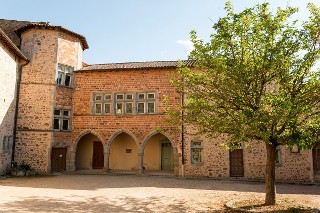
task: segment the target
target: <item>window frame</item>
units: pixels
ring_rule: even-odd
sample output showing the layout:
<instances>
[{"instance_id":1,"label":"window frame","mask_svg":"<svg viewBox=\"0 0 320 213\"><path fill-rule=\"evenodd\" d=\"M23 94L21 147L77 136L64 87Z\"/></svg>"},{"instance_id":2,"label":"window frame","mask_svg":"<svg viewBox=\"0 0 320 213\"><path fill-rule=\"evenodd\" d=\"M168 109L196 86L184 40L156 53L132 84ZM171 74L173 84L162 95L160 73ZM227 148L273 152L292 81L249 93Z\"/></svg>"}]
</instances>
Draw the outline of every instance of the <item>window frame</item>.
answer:
<instances>
[{"instance_id":1,"label":"window frame","mask_svg":"<svg viewBox=\"0 0 320 213\"><path fill-rule=\"evenodd\" d=\"M92 92L92 115L115 115L119 116L124 115L150 115L158 113L157 106L157 91L141 91L136 92L130 91L121 91L117 92ZM101 103L101 110L96 110L99 108L95 105ZM110 107L109 113L105 108L109 105ZM118 109L118 104L122 104L121 110ZM140 113L139 110L142 105L143 103L143 109ZM103 97L98 99L95 97L99 97ZM128 107L130 104L132 107ZM149 108L152 107L152 109Z\"/></svg>"},{"instance_id":2,"label":"window frame","mask_svg":"<svg viewBox=\"0 0 320 213\"><path fill-rule=\"evenodd\" d=\"M279 145L276 147L276 151L275 156L276 154L275 159L276 157L275 161L275 165L277 166L281 166L282 164L282 156L281 145Z\"/></svg>"},{"instance_id":3,"label":"window frame","mask_svg":"<svg viewBox=\"0 0 320 213\"><path fill-rule=\"evenodd\" d=\"M56 131L60 131L67 132L71 131L71 117L72 119L71 109L59 108L54 108L54 113L53 130ZM65 130L64 125L65 125L64 121L67 121L67 127ZM55 122L58 121L58 124L59 128L54 128L56 127ZM59 115L56 114L56 111L59 111ZM68 115L65 115L65 112L68 112Z\"/></svg>"},{"instance_id":4,"label":"window frame","mask_svg":"<svg viewBox=\"0 0 320 213\"><path fill-rule=\"evenodd\" d=\"M56 85L69 88L73 88L73 79L74 67L69 65L61 64L59 63L57 66L57 70ZM68 85L66 84L67 76L69 76L70 77ZM62 69L59 68L61 67ZM66 71L69 70L71 71ZM60 76L62 77L59 77Z\"/></svg>"},{"instance_id":5,"label":"window frame","mask_svg":"<svg viewBox=\"0 0 320 213\"><path fill-rule=\"evenodd\" d=\"M193 165L202 165L204 162L204 156L203 141L201 140L191 140L190 147L190 163ZM193 150L199 150L200 156L199 154L200 158L200 161L195 161L194 158ZM200 143L200 145L194 145L194 143Z\"/></svg>"}]
</instances>

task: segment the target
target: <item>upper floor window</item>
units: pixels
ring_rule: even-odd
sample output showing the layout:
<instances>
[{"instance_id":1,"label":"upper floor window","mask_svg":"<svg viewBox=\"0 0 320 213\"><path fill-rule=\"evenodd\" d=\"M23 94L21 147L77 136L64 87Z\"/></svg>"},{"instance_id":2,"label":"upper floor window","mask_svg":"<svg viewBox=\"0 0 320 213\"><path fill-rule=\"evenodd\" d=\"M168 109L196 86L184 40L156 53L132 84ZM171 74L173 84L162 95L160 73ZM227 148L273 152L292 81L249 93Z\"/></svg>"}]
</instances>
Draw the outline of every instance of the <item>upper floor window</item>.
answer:
<instances>
[{"instance_id":1,"label":"upper floor window","mask_svg":"<svg viewBox=\"0 0 320 213\"><path fill-rule=\"evenodd\" d=\"M72 81L73 71L73 67L60 64L58 64L58 73L56 81L56 84L59 85L68 87L72 87Z\"/></svg>"},{"instance_id":2,"label":"upper floor window","mask_svg":"<svg viewBox=\"0 0 320 213\"><path fill-rule=\"evenodd\" d=\"M54 130L59 131L70 131L71 129L70 123L71 115L71 111L66 109L55 109L54 112Z\"/></svg>"},{"instance_id":3,"label":"upper floor window","mask_svg":"<svg viewBox=\"0 0 320 213\"><path fill-rule=\"evenodd\" d=\"M115 93L97 93L93 95L93 113L98 115L101 114L114 114L118 115L125 114L156 114L156 93L154 92L117 92Z\"/></svg>"}]
</instances>

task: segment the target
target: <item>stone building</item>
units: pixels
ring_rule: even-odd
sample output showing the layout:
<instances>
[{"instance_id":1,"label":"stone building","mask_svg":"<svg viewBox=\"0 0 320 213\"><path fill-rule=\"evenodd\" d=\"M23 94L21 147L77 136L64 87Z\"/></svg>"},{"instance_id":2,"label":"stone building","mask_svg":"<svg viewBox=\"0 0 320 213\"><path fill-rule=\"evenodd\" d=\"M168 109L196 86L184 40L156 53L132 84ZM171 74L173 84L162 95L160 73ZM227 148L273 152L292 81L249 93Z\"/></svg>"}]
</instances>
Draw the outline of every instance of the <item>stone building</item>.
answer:
<instances>
[{"instance_id":1,"label":"stone building","mask_svg":"<svg viewBox=\"0 0 320 213\"><path fill-rule=\"evenodd\" d=\"M0 70L1 79L0 88L0 122L1 158L0 171L2 175L9 171L11 161L29 163L37 172L44 173L83 170L100 170L106 172L161 173L183 176L223 178L263 179L266 157L264 144L258 143L244 144L244 148L231 152L219 145L227 138L223 135L210 139L187 135L182 136L181 126L167 123L165 113L164 96L168 97L168 104L181 104L181 98L169 81L170 74L177 69L177 61L140 62L88 65L82 62L82 52L89 47L85 37L60 26L53 26L47 23L9 20L0 19ZM285 147L278 147L276 177L279 181L296 182L311 182L320 181L320 147L305 151L291 150ZM191 61L185 61L186 65L191 66Z\"/></svg>"}]
</instances>

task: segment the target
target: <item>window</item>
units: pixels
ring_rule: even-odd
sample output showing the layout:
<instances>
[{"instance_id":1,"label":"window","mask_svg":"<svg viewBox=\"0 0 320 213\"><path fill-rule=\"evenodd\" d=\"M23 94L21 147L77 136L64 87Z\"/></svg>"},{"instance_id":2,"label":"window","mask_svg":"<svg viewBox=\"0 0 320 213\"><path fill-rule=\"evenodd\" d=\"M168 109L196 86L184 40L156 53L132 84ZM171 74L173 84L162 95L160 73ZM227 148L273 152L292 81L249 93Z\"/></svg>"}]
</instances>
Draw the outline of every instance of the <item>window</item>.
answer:
<instances>
[{"instance_id":1,"label":"window","mask_svg":"<svg viewBox=\"0 0 320 213\"><path fill-rule=\"evenodd\" d=\"M281 145L280 145L276 147L276 160L275 161L276 165L280 165L281 163Z\"/></svg>"},{"instance_id":2,"label":"window","mask_svg":"<svg viewBox=\"0 0 320 213\"><path fill-rule=\"evenodd\" d=\"M73 67L60 64L58 64L58 72L56 82L56 84L61 86L72 87L72 81L73 71Z\"/></svg>"},{"instance_id":3,"label":"window","mask_svg":"<svg viewBox=\"0 0 320 213\"><path fill-rule=\"evenodd\" d=\"M93 114L99 115L112 114L120 115L125 114L156 114L156 92L145 92L141 93L129 92L123 92L121 93L113 93L103 94L101 93L93 94Z\"/></svg>"},{"instance_id":4,"label":"window","mask_svg":"<svg viewBox=\"0 0 320 213\"><path fill-rule=\"evenodd\" d=\"M2 143L2 147L3 151L7 152L7 151L11 150L12 141L13 137L11 136L4 136L3 139Z\"/></svg>"},{"instance_id":5,"label":"window","mask_svg":"<svg viewBox=\"0 0 320 213\"><path fill-rule=\"evenodd\" d=\"M199 164L203 163L203 150L202 141L191 141L191 163L194 164Z\"/></svg>"},{"instance_id":6,"label":"window","mask_svg":"<svg viewBox=\"0 0 320 213\"><path fill-rule=\"evenodd\" d=\"M93 108L94 114L110 114L111 112L111 104L112 98L111 94L95 94L93 100Z\"/></svg>"},{"instance_id":7,"label":"window","mask_svg":"<svg viewBox=\"0 0 320 213\"><path fill-rule=\"evenodd\" d=\"M54 121L53 126L54 130L59 131L70 131L70 122L71 114L70 110L62 109L55 109L54 112Z\"/></svg>"}]
</instances>

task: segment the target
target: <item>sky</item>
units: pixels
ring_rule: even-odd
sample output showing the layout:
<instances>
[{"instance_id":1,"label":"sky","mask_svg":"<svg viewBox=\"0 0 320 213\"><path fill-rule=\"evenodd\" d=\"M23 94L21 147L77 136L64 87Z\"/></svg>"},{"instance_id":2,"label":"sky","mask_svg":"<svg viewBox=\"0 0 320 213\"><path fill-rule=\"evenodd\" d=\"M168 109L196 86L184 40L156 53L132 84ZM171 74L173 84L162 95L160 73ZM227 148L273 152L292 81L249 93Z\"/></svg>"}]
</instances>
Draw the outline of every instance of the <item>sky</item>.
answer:
<instances>
[{"instance_id":1,"label":"sky","mask_svg":"<svg viewBox=\"0 0 320 213\"><path fill-rule=\"evenodd\" d=\"M97 64L127 62L158 61L186 59L192 47L189 37L189 33L193 29L197 31L199 37L207 41L211 33L213 33L212 27L219 17L223 17L225 14L224 8L225 0L112 0L4 0L0 0L0 19L21 20L39 22L39 21L48 22L52 25L57 26L61 26L84 36L85 36L89 45L89 49L84 51L83 57L83 61L89 64ZM298 7L300 11L296 18L300 20L308 19L309 13L306 7L308 1L320 5L320 0L269 0L270 6L274 12L278 6L284 8L288 5ZM265 0L232 0L235 12L239 12L248 7L265 2Z\"/></svg>"}]
</instances>

